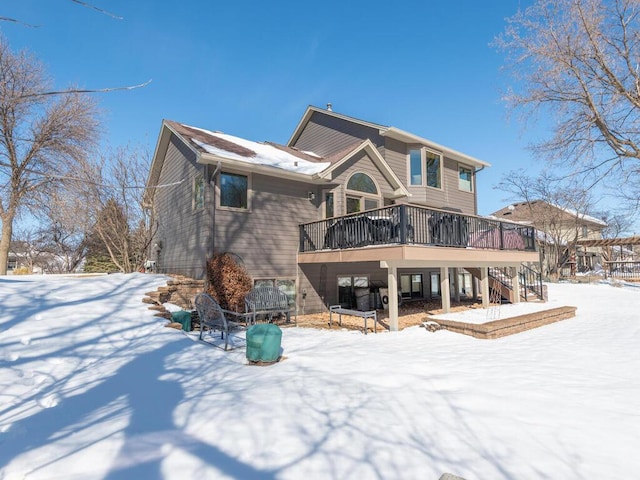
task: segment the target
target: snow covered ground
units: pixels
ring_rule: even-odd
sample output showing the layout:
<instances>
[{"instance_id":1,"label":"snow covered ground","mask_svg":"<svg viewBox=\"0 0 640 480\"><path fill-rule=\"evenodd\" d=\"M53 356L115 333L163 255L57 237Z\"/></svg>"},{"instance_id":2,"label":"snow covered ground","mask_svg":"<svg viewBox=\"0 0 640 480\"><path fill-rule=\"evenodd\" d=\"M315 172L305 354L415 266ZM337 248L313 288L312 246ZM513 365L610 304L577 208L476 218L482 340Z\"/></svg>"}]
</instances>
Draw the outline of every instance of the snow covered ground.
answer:
<instances>
[{"instance_id":1,"label":"snow covered ground","mask_svg":"<svg viewBox=\"0 0 640 480\"><path fill-rule=\"evenodd\" d=\"M165 282L163 277L139 274L81 278L49 277L0 277L0 479L47 478L74 479L232 478L249 479L437 479L446 471L469 479L584 479L633 478L640 470L640 312L640 289L599 285L548 285L552 306L577 305L577 317L509 337L483 341L445 331L430 333L416 326L394 334L363 335L354 331L321 331L298 328L283 329L284 361L268 367L247 366L242 348L228 352L198 342L195 337L168 328L141 303L142 294Z\"/></svg>"}]
</instances>

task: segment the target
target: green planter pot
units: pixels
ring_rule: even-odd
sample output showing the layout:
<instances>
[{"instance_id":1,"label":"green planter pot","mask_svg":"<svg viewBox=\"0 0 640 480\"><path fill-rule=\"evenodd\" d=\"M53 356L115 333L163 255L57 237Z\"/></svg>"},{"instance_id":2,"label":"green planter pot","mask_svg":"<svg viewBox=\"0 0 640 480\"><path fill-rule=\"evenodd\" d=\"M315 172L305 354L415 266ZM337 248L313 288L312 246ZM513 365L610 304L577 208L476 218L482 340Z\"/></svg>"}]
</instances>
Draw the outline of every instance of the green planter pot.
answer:
<instances>
[{"instance_id":1,"label":"green planter pot","mask_svg":"<svg viewBox=\"0 0 640 480\"><path fill-rule=\"evenodd\" d=\"M172 313L172 322L182 323L182 330L187 331L191 331L191 312L187 311L180 311Z\"/></svg>"},{"instance_id":2,"label":"green planter pot","mask_svg":"<svg viewBox=\"0 0 640 480\"><path fill-rule=\"evenodd\" d=\"M252 362L276 362L280 356L282 332L278 325L265 323L267 324L257 324L250 327L246 333L246 355L248 360Z\"/></svg>"}]
</instances>

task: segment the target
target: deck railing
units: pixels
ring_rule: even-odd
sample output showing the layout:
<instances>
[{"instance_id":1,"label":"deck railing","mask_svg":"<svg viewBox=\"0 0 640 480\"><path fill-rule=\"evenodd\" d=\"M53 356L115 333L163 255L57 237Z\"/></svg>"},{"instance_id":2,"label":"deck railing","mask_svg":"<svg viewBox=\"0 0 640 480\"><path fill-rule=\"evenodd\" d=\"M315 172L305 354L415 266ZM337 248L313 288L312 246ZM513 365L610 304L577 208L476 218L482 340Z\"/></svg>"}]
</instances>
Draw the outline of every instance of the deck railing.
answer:
<instances>
[{"instance_id":1,"label":"deck railing","mask_svg":"<svg viewBox=\"0 0 640 480\"><path fill-rule=\"evenodd\" d=\"M535 243L534 228L527 226L422 207L404 204L391 206L300 225L300 238L299 249L300 253L324 250L332 250L363 247L377 245L400 244L505 250L535 251Z\"/></svg>"},{"instance_id":2,"label":"deck railing","mask_svg":"<svg viewBox=\"0 0 640 480\"><path fill-rule=\"evenodd\" d=\"M613 261L605 263L605 268L604 270L607 276L614 278L633 278L635 279L640 278L640 262L636 261Z\"/></svg>"}]
</instances>

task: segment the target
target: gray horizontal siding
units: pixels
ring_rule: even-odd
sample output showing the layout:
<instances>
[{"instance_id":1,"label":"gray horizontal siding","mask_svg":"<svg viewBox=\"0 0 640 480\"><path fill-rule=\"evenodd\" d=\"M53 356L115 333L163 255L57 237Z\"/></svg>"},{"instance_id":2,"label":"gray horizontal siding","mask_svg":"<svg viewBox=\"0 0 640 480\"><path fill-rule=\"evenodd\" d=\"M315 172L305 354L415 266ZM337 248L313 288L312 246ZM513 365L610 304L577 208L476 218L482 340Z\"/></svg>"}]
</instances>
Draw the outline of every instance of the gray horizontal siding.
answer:
<instances>
[{"instance_id":1,"label":"gray horizontal siding","mask_svg":"<svg viewBox=\"0 0 640 480\"><path fill-rule=\"evenodd\" d=\"M297 255L299 244L299 224L317 220L318 214L316 207L318 198L313 202L308 199L308 192L317 192L316 186L275 177L253 174L251 180L252 187L250 212L242 212L217 209L215 223L215 247L217 252L230 251L241 257L250 275L254 278L288 278L295 279L297 275Z\"/></svg>"},{"instance_id":2,"label":"gray horizontal siding","mask_svg":"<svg viewBox=\"0 0 640 480\"><path fill-rule=\"evenodd\" d=\"M385 144L377 129L372 128L318 112L314 112L309 121L293 146L304 151L312 151L320 156L327 157L345 149L359 140L370 139L377 147Z\"/></svg>"},{"instance_id":3,"label":"gray horizontal siding","mask_svg":"<svg viewBox=\"0 0 640 480\"><path fill-rule=\"evenodd\" d=\"M334 175L333 183L339 185L333 189L335 205L335 216L346 214L345 199L346 193L346 185L351 175L357 172L364 173L374 179L379 189L380 203L380 207L384 206L383 198L389 198L393 196L394 190L386 178L377 166L365 152L361 152L356 156L343 164L340 168L335 170Z\"/></svg>"},{"instance_id":4,"label":"gray horizontal siding","mask_svg":"<svg viewBox=\"0 0 640 480\"><path fill-rule=\"evenodd\" d=\"M203 166L196 163L196 154L172 134L159 178L159 185L178 184L157 189L154 198L154 208L158 229L153 243L162 243L158 264L159 271L167 273L177 273L197 278L204 278L204 268L207 249L211 242L210 209L205 201L205 208L195 211L192 207L192 192L194 178L204 171ZM151 257L156 259L156 249L152 247Z\"/></svg>"},{"instance_id":5,"label":"gray horizontal siding","mask_svg":"<svg viewBox=\"0 0 640 480\"><path fill-rule=\"evenodd\" d=\"M412 203L437 208L454 208L459 209L466 214L477 214L477 205L475 187L475 174L474 178L474 192L466 192L459 189L458 168L460 164L456 161L445 157L443 162L442 183L442 189L436 189L428 187L408 186L407 155L410 147L415 149L415 145L409 145L393 140L387 139L386 150L386 161L394 171L412 195L408 201Z\"/></svg>"}]
</instances>

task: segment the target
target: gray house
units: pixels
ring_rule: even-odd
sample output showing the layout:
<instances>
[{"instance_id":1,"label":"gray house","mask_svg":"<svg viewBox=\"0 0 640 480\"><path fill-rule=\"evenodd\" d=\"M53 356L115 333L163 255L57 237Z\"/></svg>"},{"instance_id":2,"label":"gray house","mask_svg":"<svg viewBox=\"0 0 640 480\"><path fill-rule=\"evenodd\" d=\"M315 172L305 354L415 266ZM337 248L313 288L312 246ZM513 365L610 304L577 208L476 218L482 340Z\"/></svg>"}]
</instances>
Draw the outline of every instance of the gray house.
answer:
<instances>
[{"instance_id":1,"label":"gray house","mask_svg":"<svg viewBox=\"0 0 640 480\"><path fill-rule=\"evenodd\" d=\"M231 252L240 257L256 283L276 284L296 300L298 311L308 313L325 310L331 304L355 305L357 291L382 288L389 305L391 329L397 329L397 301L441 297L444 310L448 310L451 298L474 289L478 278L484 303L488 304L491 269L500 269L513 293L525 288L518 272L522 263L538 261L532 227L477 216L476 173L490 164L406 131L349 117L335 112L309 106L286 145L253 142L218 132L205 130L166 120L161 128L148 181L147 198L154 211L158 229L151 256L159 272L178 273L198 278L204 277L206 260L215 252ZM520 301L520 294L511 294L511 301Z\"/></svg>"}]
</instances>

